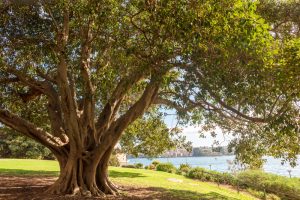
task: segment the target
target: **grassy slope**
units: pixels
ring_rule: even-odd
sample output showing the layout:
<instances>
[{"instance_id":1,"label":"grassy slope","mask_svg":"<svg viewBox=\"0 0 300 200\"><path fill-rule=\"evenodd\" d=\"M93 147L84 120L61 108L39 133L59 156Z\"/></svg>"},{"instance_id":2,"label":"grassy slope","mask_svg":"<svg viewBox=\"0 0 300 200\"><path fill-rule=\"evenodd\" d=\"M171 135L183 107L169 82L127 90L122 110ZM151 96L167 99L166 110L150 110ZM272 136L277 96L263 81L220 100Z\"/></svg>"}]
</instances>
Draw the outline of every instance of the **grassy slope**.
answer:
<instances>
[{"instance_id":1,"label":"grassy slope","mask_svg":"<svg viewBox=\"0 0 300 200\"><path fill-rule=\"evenodd\" d=\"M162 191L169 195L173 196L174 198L179 197L183 199L201 199L205 200L209 199L220 200L249 200L254 198L244 194L239 194L235 191L230 189L218 186L214 184L201 182L189 179L179 175L171 174L167 173L141 169L134 169L110 167L110 176L113 181L120 184L138 187L151 187ZM10 159L0 159L0 174L17 175L43 175L58 176L58 166L57 162L53 161L30 160ZM174 182L167 179L179 180L182 182Z\"/></svg>"}]
</instances>

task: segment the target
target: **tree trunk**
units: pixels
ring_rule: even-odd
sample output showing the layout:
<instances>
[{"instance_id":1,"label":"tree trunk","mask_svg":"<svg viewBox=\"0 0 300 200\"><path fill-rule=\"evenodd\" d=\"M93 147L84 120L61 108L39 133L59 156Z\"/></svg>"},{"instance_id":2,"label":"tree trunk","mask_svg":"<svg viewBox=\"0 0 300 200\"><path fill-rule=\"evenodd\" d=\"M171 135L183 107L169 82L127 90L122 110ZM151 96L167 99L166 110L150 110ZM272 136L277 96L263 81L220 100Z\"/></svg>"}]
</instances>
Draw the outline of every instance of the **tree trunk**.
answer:
<instances>
[{"instance_id":1,"label":"tree trunk","mask_svg":"<svg viewBox=\"0 0 300 200\"><path fill-rule=\"evenodd\" d=\"M104 152L103 152L99 163L95 162L94 156L89 156L89 158L84 158L80 157L77 153L72 156L70 155L67 157L59 156L58 160L60 167L60 176L52 186L46 191L47 193L63 195L68 195L84 196L88 197L93 196L103 196L107 194L114 195L119 194L115 185L109 181L108 176L108 162L113 148L110 148Z\"/></svg>"}]
</instances>

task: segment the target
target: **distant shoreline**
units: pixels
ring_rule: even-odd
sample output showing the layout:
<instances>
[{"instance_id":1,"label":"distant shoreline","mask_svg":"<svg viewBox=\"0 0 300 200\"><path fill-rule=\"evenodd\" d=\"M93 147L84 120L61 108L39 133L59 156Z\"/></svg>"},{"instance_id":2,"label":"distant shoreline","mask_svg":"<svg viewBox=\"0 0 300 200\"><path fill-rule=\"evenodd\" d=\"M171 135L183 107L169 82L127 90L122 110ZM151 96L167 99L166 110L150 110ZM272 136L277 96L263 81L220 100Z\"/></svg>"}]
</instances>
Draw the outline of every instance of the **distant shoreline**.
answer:
<instances>
[{"instance_id":1,"label":"distant shoreline","mask_svg":"<svg viewBox=\"0 0 300 200\"><path fill-rule=\"evenodd\" d=\"M186 163L193 167L200 167L217 171L222 172L228 172L230 171L229 167L235 164L227 161L234 161L236 155L222 155L218 156L211 156L191 157L193 156L185 157L167 157L145 158L127 158L127 164L141 163L145 166L149 165L155 160L162 162L171 162L174 166L178 167L182 164ZM272 157L264 157L267 161L263 166L264 171L280 175L289 176L289 170L291 170L293 176L300 177L300 156L297 162L299 165L293 168L287 164L281 165L281 159L276 159Z\"/></svg>"},{"instance_id":2,"label":"distant shoreline","mask_svg":"<svg viewBox=\"0 0 300 200\"><path fill-rule=\"evenodd\" d=\"M136 159L143 158L150 159L165 158L192 158L207 157L217 157L232 156L236 156L233 154L229 154L227 155L212 155L196 156L184 156L170 157L166 157L162 156L153 158L149 157L129 157L126 159Z\"/></svg>"}]
</instances>

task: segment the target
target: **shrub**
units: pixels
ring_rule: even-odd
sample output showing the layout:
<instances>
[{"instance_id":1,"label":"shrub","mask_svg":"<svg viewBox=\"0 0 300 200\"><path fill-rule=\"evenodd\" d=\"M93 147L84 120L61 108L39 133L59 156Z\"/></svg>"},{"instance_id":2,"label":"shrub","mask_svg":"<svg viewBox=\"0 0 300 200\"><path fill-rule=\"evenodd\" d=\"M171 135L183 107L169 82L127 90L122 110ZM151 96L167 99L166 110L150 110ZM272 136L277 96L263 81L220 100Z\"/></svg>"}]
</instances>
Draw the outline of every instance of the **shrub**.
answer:
<instances>
[{"instance_id":1,"label":"shrub","mask_svg":"<svg viewBox=\"0 0 300 200\"><path fill-rule=\"evenodd\" d=\"M178 169L177 168L175 173L179 175L185 175L183 172Z\"/></svg>"},{"instance_id":2,"label":"shrub","mask_svg":"<svg viewBox=\"0 0 300 200\"><path fill-rule=\"evenodd\" d=\"M128 165L124 165L121 167L126 168L136 168L136 166L131 164L130 164Z\"/></svg>"},{"instance_id":3,"label":"shrub","mask_svg":"<svg viewBox=\"0 0 300 200\"><path fill-rule=\"evenodd\" d=\"M240 186L246 188L251 188L255 190L262 191L266 191L267 193L271 193L276 195L280 197L281 199L286 200L293 200L300 199L300 179L298 178L290 178L277 175L273 174L265 173L261 171L252 171L248 171L242 172L238 174L238 178Z\"/></svg>"},{"instance_id":4,"label":"shrub","mask_svg":"<svg viewBox=\"0 0 300 200\"><path fill-rule=\"evenodd\" d=\"M228 173L224 172L226 173L221 173L219 177L220 178L219 181L220 183L230 185L236 185L237 179L236 177L229 173Z\"/></svg>"},{"instance_id":5,"label":"shrub","mask_svg":"<svg viewBox=\"0 0 300 200\"><path fill-rule=\"evenodd\" d=\"M207 181L203 179L205 178L204 177L205 169L198 167L191 169L187 175L187 177L195 179L200 179L198 180Z\"/></svg>"},{"instance_id":6,"label":"shrub","mask_svg":"<svg viewBox=\"0 0 300 200\"><path fill-rule=\"evenodd\" d=\"M156 168L156 166L152 164L151 163L148 167L148 169L153 170L157 169Z\"/></svg>"},{"instance_id":7,"label":"shrub","mask_svg":"<svg viewBox=\"0 0 300 200\"><path fill-rule=\"evenodd\" d=\"M179 170L181 173L179 174L186 174L191 170L191 166L188 164L180 164Z\"/></svg>"},{"instance_id":8,"label":"shrub","mask_svg":"<svg viewBox=\"0 0 300 200\"><path fill-rule=\"evenodd\" d=\"M109 160L108 166L109 165L110 166L119 167L120 165L119 161L116 155L114 154L112 154Z\"/></svg>"},{"instance_id":9,"label":"shrub","mask_svg":"<svg viewBox=\"0 0 300 200\"><path fill-rule=\"evenodd\" d=\"M143 167L143 164L141 163L137 163L133 165L135 165L135 168L140 169L144 168Z\"/></svg>"},{"instance_id":10,"label":"shrub","mask_svg":"<svg viewBox=\"0 0 300 200\"><path fill-rule=\"evenodd\" d=\"M209 172L203 168L197 167L192 169L191 169L187 175L187 176L191 178L196 179L203 181L215 181L217 180L215 175L211 172Z\"/></svg>"},{"instance_id":11,"label":"shrub","mask_svg":"<svg viewBox=\"0 0 300 200\"><path fill-rule=\"evenodd\" d=\"M224 184L235 185L236 181L236 178L232 175L228 173L223 173L205 169L203 168L198 167L191 169L186 175L187 177L200 180L203 181L207 181L216 182L220 184Z\"/></svg>"},{"instance_id":12,"label":"shrub","mask_svg":"<svg viewBox=\"0 0 300 200\"><path fill-rule=\"evenodd\" d=\"M170 173L175 173L176 171L176 167L171 163L160 163L156 166L156 170L158 171L162 171Z\"/></svg>"},{"instance_id":13,"label":"shrub","mask_svg":"<svg viewBox=\"0 0 300 200\"><path fill-rule=\"evenodd\" d=\"M149 164L151 165L145 166L145 169L151 170L155 170L156 168L153 164Z\"/></svg>"},{"instance_id":14,"label":"shrub","mask_svg":"<svg viewBox=\"0 0 300 200\"><path fill-rule=\"evenodd\" d=\"M154 160L151 164L155 166L155 169L156 167L160 162L161 161Z\"/></svg>"},{"instance_id":15,"label":"shrub","mask_svg":"<svg viewBox=\"0 0 300 200\"><path fill-rule=\"evenodd\" d=\"M258 191L248 188L247 191L249 193L253 196L259 198L259 199L274 200L281 200L281 198L273 194L267 194L261 191Z\"/></svg>"}]
</instances>

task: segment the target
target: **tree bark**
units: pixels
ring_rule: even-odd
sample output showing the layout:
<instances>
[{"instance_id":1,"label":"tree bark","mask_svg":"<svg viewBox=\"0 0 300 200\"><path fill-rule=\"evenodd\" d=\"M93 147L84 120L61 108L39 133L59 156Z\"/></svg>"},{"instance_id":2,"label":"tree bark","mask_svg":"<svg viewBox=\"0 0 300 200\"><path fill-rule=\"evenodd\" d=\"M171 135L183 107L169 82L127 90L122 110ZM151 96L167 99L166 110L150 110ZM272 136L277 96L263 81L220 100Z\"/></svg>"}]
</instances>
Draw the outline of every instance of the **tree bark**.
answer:
<instances>
[{"instance_id":1,"label":"tree bark","mask_svg":"<svg viewBox=\"0 0 300 200\"><path fill-rule=\"evenodd\" d=\"M72 195L89 197L92 196L103 196L107 194L114 195L118 194L117 189L108 179L108 163L113 147L110 147L101 153L102 155L99 163L94 163L94 156L81 156L78 152L75 154L66 156L62 155L58 159L59 164L61 172L59 177L53 185L46 191L47 193L63 195Z\"/></svg>"}]
</instances>

